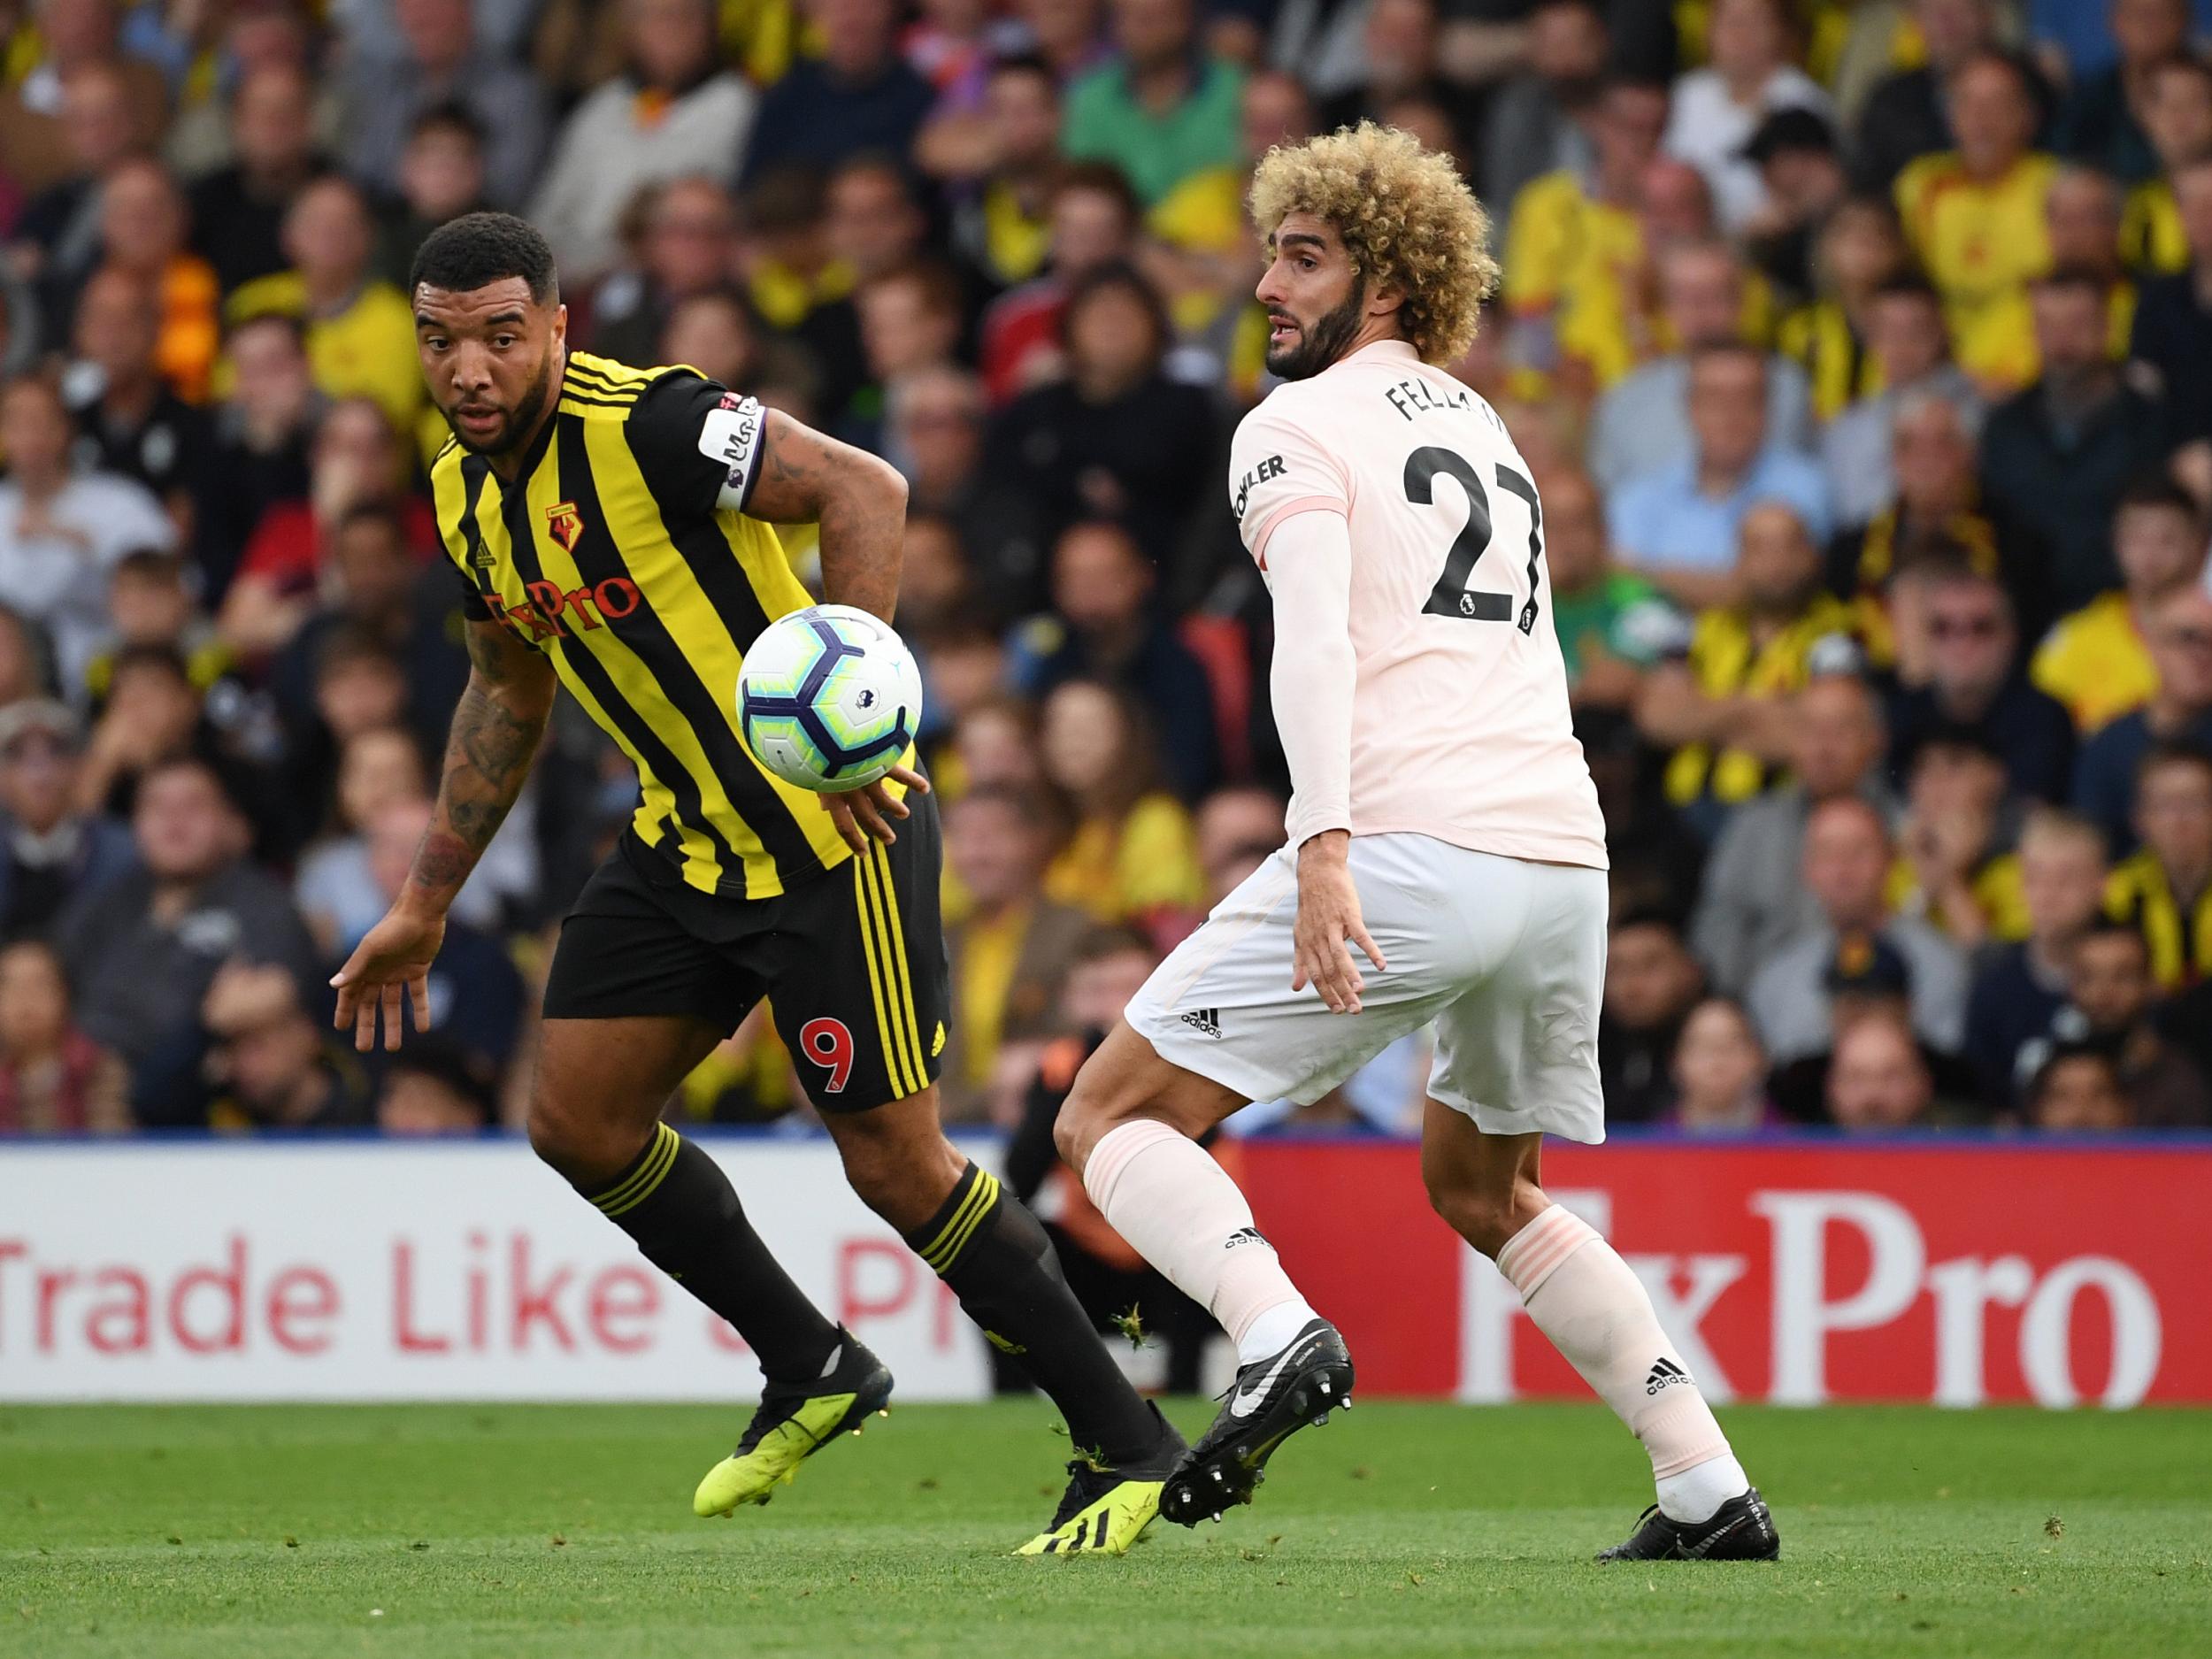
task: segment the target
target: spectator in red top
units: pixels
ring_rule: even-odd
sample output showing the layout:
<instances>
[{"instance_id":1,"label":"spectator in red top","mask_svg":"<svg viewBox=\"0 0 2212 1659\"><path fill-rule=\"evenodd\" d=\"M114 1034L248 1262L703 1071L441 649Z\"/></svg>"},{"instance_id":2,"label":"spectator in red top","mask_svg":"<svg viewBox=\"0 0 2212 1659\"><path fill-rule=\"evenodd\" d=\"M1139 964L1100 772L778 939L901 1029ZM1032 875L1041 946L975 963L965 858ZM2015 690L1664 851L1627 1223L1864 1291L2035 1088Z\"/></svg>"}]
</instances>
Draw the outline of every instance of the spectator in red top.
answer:
<instances>
[{"instance_id":1,"label":"spectator in red top","mask_svg":"<svg viewBox=\"0 0 2212 1659\"><path fill-rule=\"evenodd\" d=\"M1050 246L1047 273L1002 296L985 313L979 363L987 391L995 403L1002 403L1048 377L1060 367L1061 320L1070 291L1085 274L1128 260L1135 249L1141 208L1125 177L1109 163L1087 162L1069 166L1052 192L1049 204Z\"/></svg>"},{"instance_id":2,"label":"spectator in red top","mask_svg":"<svg viewBox=\"0 0 2212 1659\"><path fill-rule=\"evenodd\" d=\"M241 568L223 606L218 626L234 651L247 659L263 658L286 644L313 610L316 587L334 531L355 507L382 503L399 516L408 548L419 563L434 557L439 541L434 511L421 495L411 493L407 453L381 409L373 400L358 396L334 404L324 418L313 443L310 498L272 507L248 542Z\"/></svg>"},{"instance_id":3,"label":"spectator in red top","mask_svg":"<svg viewBox=\"0 0 2212 1659\"><path fill-rule=\"evenodd\" d=\"M0 1133L117 1133L132 1127L127 1103L128 1073L122 1062L74 1025L63 966L50 944L26 940L0 949Z\"/></svg>"}]
</instances>

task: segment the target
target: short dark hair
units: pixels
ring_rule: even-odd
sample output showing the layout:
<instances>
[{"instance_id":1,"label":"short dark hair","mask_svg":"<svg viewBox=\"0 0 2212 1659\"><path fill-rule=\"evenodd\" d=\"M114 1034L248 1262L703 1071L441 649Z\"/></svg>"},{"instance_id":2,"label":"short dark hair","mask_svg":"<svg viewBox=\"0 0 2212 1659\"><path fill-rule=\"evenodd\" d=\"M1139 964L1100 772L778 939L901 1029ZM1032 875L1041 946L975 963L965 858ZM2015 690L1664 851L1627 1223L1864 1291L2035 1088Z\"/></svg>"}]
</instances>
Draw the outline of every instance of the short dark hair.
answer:
<instances>
[{"instance_id":1,"label":"short dark hair","mask_svg":"<svg viewBox=\"0 0 2212 1659\"><path fill-rule=\"evenodd\" d=\"M154 547L138 547L127 553L115 565L110 580L123 578L140 579L180 587L184 582L187 567L184 558L175 552Z\"/></svg>"},{"instance_id":2,"label":"short dark hair","mask_svg":"<svg viewBox=\"0 0 2212 1659\"><path fill-rule=\"evenodd\" d=\"M189 667L182 653L174 645L148 641L125 645L117 649L110 665L109 685L111 692L126 674L142 669L151 669L168 675L178 683L194 688Z\"/></svg>"},{"instance_id":3,"label":"short dark hair","mask_svg":"<svg viewBox=\"0 0 2212 1659\"><path fill-rule=\"evenodd\" d=\"M1142 935L1127 927L1100 925L1081 934L1070 956L1070 966L1076 967L1089 965L1125 955L1136 954L1157 960L1159 953Z\"/></svg>"},{"instance_id":4,"label":"short dark hair","mask_svg":"<svg viewBox=\"0 0 2212 1659\"><path fill-rule=\"evenodd\" d=\"M2138 787L2154 771L2171 766L2192 766L2212 777L2212 750L2191 740L2177 738L2154 742L2138 763L2135 774Z\"/></svg>"},{"instance_id":5,"label":"short dark hair","mask_svg":"<svg viewBox=\"0 0 2212 1659\"><path fill-rule=\"evenodd\" d=\"M1878 283L1874 290L1875 299L1896 297L1917 300L1940 307L1941 295L1926 277L1916 271L1907 270L1894 273Z\"/></svg>"},{"instance_id":6,"label":"short dark hair","mask_svg":"<svg viewBox=\"0 0 2212 1659\"><path fill-rule=\"evenodd\" d=\"M557 298L558 286L553 252L542 235L526 220L507 213L479 211L452 219L431 233L416 253L409 276L410 296L422 285L454 292L468 292L511 277L524 280L533 301L547 304Z\"/></svg>"},{"instance_id":7,"label":"short dark hair","mask_svg":"<svg viewBox=\"0 0 2212 1659\"><path fill-rule=\"evenodd\" d=\"M2109 286L2104 277L2097 272L2079 264L2061 266L2031 280L2028 286L2032 293L2074 291L2084 293L2098 303L2104 303Z\"/></svg>"},{"instance_id":8,"label":"short dark hair","mask_svg":"<svg viewBox=\"0 0 2212 1659\"><path fill-rule=\"evenodd\" d=\"M2139 475L2126 487L2118 499L2115 514L2131 509L2162 509L2181 513L2193 524L2201 518L2201 511L2196 498L2165 471L2154 469Z\"/></svg>"},{"instance_id":9,"label":"short dark hair","mask_svg":"<svg viewBox=\"0 0 2212 1659\"><path fill-rule=\"evenodd\" d=\"M457 101L449 100L434 104L421 111L409 125L410 141L437 130L455 131L480 150L486 144L487 134L484 126L466 105Z\"/></svg>"}]
</instances>

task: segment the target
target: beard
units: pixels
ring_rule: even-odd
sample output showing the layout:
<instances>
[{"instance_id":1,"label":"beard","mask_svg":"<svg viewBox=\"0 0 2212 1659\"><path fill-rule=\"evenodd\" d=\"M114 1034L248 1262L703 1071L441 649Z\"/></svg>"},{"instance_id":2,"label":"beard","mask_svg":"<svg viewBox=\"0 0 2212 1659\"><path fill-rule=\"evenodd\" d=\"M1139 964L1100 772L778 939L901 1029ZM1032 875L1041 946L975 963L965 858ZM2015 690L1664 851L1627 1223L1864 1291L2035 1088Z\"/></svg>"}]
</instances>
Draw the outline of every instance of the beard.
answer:
<instances>
[{"instance_id":1,"label":"beard","mask_svg":"<svg viewBox=\"0 0 2212 1659\"><path fill-rule=\"evenodd\" d=\"M1294 343L1282 349L1271 344L1263 357L1266 369L1284 380L1301 380L1318 373L1336 361L1359 328L1365 296L1365 283L1357 281L1345 301L1309 326L1299 324Z\"/></svg>"},{"instance_id":2,"label":"beard","mask_svg":"<svg viewBox=\"0 0 2212 1659\"><path fill-rule=\"evenodd\" d=\"M449 427L464 449L472 454L497 457L513 452L534 429L548 401L551 384L552 352L549 349L539 371L514 408L506 416L495 436L487 441L473 441L453 419L453 411L446 411Z\"/></svg>"}]
</instances>

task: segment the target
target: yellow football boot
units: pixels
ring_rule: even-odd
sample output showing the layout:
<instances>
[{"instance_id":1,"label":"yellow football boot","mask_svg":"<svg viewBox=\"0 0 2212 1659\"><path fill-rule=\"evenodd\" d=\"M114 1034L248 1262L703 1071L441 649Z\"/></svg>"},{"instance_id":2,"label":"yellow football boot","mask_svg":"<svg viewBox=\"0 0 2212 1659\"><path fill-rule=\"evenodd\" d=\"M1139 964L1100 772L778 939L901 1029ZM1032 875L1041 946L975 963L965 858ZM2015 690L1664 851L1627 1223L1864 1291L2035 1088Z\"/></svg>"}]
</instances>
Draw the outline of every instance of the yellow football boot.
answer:
<instances>
[{"instance_id":1,"label":"yellow football boot","mask_svg":"<svg viewBox=\"0 0 2212 1659\"><path fill-rule=\"evenodd\" d=\"M848 1430L856 1434L868 1415L885 1409L893 1390L893 1377L878 1358L847 1333L825 1374L812 1382L795 1385L770 1383L764 1387L759 1405L733 1455L710 1470L694 1494L694 1512L702 1517L731 1515L740 1504L767 1504L778 1486L792 1482L802 1462Z\"/></svg>"},{"instance_id":2,"label":"yellow football boot","mask_svg":"<svg viewBox=\"0 0 2212 1659\"><path fill-rule=\"evenodd\" d=\"M1153 1408L1162 1435L1156 1448L1141 1458L1114 1466L1085 1455L1066 1464L1071 1479L1048 1528L1014 1552L1020 1556L1096 1553L1117 1555L1126 1553L1157 1515L1165 1479L1187 1451L1182 1437Z\"/></svg>"}]
</instances>

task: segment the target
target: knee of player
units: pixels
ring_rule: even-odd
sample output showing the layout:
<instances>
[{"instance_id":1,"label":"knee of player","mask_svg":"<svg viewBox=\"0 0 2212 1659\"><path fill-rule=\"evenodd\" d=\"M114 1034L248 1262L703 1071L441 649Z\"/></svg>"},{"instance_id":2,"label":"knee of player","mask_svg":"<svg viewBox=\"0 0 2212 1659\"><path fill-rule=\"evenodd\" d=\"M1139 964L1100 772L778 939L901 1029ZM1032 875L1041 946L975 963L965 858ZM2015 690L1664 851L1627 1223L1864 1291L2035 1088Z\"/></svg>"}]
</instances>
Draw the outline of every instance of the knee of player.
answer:
<instances>
[{"instance_id":1,"label":"knee of player","mask_svg":"<svg viewBox=\"0 0 2212 1659\"><path fill-rule=\"evenodd\" d=\"M1056 1117L1053 1132L1055 1146L1063 1160L1079 1174L1097 1141L1120 1119L1109 1090L1102 1087L1091 1066L1080 1071Z\"/></svg>"},{"instance_id":2,"label":"knee of player","mask_svg":"<svg viewBox=\"0 0 2212 1659\"><path fill-rule=\"evenodd\" d=\"M591 1179L623 1164L637 1150L618 1145L608 1125L594 1123L574 1110L541 1083L532 1096L526 1126L533 1150L540 1159L572 1181Z\"/></svg>"},{"instance_id":3,"label":"knee of player","mask_svg":"<svg viewBox=\"0 0 2212 1659\"><path fill-rule=\"evenodd\" d=\"M1457 1177L1424 1171L1431 1205L1441 1218L1480 1253L1494 1259L1519 1226L1517 1196L1510 1191L1490 1192L1470 1185Z\"/></svg>"}]
</instances>

